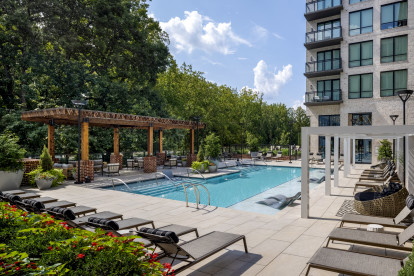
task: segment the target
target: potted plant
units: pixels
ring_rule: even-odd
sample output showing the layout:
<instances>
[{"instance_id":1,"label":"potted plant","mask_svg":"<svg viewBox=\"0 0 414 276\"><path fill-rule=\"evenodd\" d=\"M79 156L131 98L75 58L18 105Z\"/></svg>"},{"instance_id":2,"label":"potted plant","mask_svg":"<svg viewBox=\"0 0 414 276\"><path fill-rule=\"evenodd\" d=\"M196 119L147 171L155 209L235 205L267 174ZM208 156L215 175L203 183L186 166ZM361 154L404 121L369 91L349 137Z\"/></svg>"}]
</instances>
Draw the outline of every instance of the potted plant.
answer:
<instances>
[{"instance_id":1,"label":"potted plant","mask_svg":"<svg viewBox=\"0 0 414 276\"><path fill-rule=\"evenodd\" d=\"M195 161L193 163L192 161L191 168L194 170L196 170L201 173L204 173L205 170L203 162Z\"/></svg>"},{"instance_id":2,"label":"potted plant","mask_svg":"<svg viewBox=\"0 0 414 276\"><path fill-rule=\"evenodd\" d=\"M182 166L185 167L187 166L187 159L186 158L182 158Z\"/></svg>"},{"instance_id":3,"label":"potted plant","mask_svg":"<svg viewBox=\"0 0 414 276\"><path fill-rule=\"evenodd\" d=\"M35 183L40 190L47 189L53 186L56 186L62 183L64 179L64 175L63 174L62 169L53 169L53 161L46 147L44 147L42 153L40 157L40 163L37 169L30 172L28 175L30 179L30 182L33 186Z\"/></svg>"},{"instance_id":4,"label":"potted plant","mask_svg":"<svg viewBox=\"0 0 414 276\"><path fill-rule=\"evenodd\" d=\"M210 173L217 172L217 165L215 163L211 162L209 162L208 169Z\"/></svg>"},{"instance_id":5,"label":"potted plant","mask_svg":"<svg viewBox=\"0 0 414 276\"><path fill-rule=\"evenodd\" d=\"M17 189L20 187L23 177L23 164L22 160L26 152L25 149L21 148L18 144L18 137L9 133L5 133L0 136L0 191L12 190Z\"/></svg>"},{"instance_id":6,"label":"potted plant","mask_svg":"<svg viewBox=\"0 0 414 276\"><path fill-rule=\"evenodd\" d=\"M389 141L385 139L380 141L380 146L378 150L378 161L380 161L383 163L387 163L385 162L392 159L392 151L391 142L389 142Z\"/></svg>"},{"instance_id":7,"label":"potted plant","mask_svg":"<svg viewBox=\"0 0 414 276\"><path fill-rule=\"evenodd\" d=\"M72 175L73 179L77 179L77 167L73 167L71 170Z\"/></svg>"}]
</instances>

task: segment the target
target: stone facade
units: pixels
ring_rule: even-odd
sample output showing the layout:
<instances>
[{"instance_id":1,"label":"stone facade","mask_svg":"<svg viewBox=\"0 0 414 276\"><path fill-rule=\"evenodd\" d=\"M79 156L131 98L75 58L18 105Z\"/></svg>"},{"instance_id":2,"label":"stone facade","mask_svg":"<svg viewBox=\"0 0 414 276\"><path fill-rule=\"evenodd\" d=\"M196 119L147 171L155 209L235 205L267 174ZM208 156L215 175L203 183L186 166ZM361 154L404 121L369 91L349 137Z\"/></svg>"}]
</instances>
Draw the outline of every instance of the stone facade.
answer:
<instances>
[{"instance_id":1,"label":"stone facade","mask_svg":"<svg viewBox=\"0 0 414 276\"><path fill-rule=\"evenodd\" d=\"M398 2L397 0L377 0L363 1L359 3L349 4L349 0L342 0L343 9L340 14L306 22L306 32L310 32L317 29L317 23L328 21L335 19L340 19L341 23L343 40L340 44L310 50L306 50L306 62L317 61L317 52L335 49L340 49L343 72L337 75L319 77L311 78L307 78L306 85L306 92L317 91L317 81L321 80L340 79L340 87L342 91L342 98L343 102L330 105L317 105L307 106L307 113L310 117L311 127L319 127L319 115L340 115L340 126L352 126L350 114L357 113L372 113L372 125L390 125L393 123L389 116L395 114L399 116L395 123L400 126L403 122L402 109L402 103L398 96L384 97L380 97L380 76L381 72L407 69L408 74L407 89L414 89L414 78L412 74L414 70L414 7L410 1L408 4L408 25L385 30L381 30L381 6L386 4ZM381 63L380 51L381 39L391 37L400 36L402 35L408 35L408 41L407 60L387 63ZM364 74L367 73L373 73L373 98L348 99L348 79L350 75ZM349 68L349 44L364 41L373 41L373 64L369 65ZM351 36L349 34L349 12L373 8L373 32ZM414 124L414 96L406 103L406 124ZM372 140L372 162L377 163L377 151L379 144L379 140ZM311 137L310 151L315 153L319 151L319 146L318 137ZM341 152L343 152L343 142L341 138Z\"/></svg>"},{"instance_id":2,"label":"stone facade","mask_svg":"<svg viewBox=\"0 0 414 276\"><path fill-rule=\"evenodd\" d=\"M146 156L148 157L144 157L144 172L147 173L152 173L157 171L157 157L153 156Z\"/></svg>"},{"instance_id":3,"label":"stone facade","mask_svg":"<svg viewBox=\"0 0 414 276\"><path fill-rule=\"evenodd\" d=\"M110 159L110 163L119 163L120 165L120 170L122 170L123 166L123 156L122 154L114 155L116 154L111 154Z\"/></svg>"}]
</instances>

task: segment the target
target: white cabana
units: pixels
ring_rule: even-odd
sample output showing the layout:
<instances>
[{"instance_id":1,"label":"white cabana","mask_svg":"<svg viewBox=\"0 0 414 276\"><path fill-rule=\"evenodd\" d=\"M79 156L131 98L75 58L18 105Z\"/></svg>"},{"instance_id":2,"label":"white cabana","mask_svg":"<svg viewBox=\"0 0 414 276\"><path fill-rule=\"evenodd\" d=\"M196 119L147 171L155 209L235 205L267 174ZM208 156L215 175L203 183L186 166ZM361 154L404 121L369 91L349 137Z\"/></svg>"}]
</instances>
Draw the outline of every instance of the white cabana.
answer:
<instances>
[{"instance_id":1,"label":"white cabana","mask_svg":"<svg viewBox=\"0 0 414 276\"><path fill-rule=\"evenodd\" d=\"M302 127L301 134L302 139L301 144L302 149L301 154L302 161L301 166L301 218L309 218L309 139L310 135L325 136L325 195L330 197L331 193L331 137L334 137L334 186L339 187L339 138L343 139L344 143L343 149L344 159L344 177L347 177L350 172L351 165L354 165L355 158L351 158L355 153L355 142L351 144L351 140L360 139L396 139L396 147L397 157L399 152L403 152L403 138L405 137L406 141L405 146L406 155L405 170L405 177L402 181L411 185L405 185L410 192L414 189L414 125L389 125L385 126L356 126L334 127ZM397 161L397 167L401 171L403 165Z\"/></svg>"}]
</instances>

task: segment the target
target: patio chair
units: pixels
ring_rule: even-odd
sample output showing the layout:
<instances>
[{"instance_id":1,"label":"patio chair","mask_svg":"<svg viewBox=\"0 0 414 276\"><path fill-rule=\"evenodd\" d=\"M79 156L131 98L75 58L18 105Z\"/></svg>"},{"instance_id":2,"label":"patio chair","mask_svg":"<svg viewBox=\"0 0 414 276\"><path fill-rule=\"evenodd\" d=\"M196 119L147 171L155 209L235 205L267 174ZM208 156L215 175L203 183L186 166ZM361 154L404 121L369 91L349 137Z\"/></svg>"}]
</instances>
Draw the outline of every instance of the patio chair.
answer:
<instances>
[{"instance_id":1,"label":"patio chair","mask_svg":"<svg viewBox=\"0 0 414 276\"><path fill-rule=\"evenodd\" d=\"M331 248L322 247L311 258L308 262L308 268L305 275L309 274L311 268L313 268L330 271L342 274L351 275L357 275L366 276L370 275L375 276L380 276L397 275L404 265L408 258L403 260L384 257L360 253L347 251Z\"/></svg>"},{"instance_id":2,"label":"patio chair","mask_svg":"<svg viewBox=\"0 0 414 276\"><path fill-rule=\"evenodd\" d=\"M364 224L368 225L369 224L377 224L389 227L403 228L407 228L407 224L400 223L411 214L412 210L411 210L407 207L405 207L397 216L393 218L385 217L369 216L357 214L352 214L348 213L343 216L341 220L341 223L339 227L342 227L345 223Z\"/></svg>"},{"instance_id":3,"label":"patio chair","mask_svg":"<svg viewBox=\"0 0 414 276\"><path fill-rule=\"evenodd\" d=\"M412 246L408 247L403 245L410 240L414 235L414 224L412 224L402 232L398 234L383 233L375 232L371 232L363 230L352 229L344 228L336 228L329 234L328 239L326 246L328 246L330 241L339 241L352 243L371 246L374 247L379 247L404 251L412 252Z\"/></svg>"},{"instance_id":4,"label":"patio chair","mask_svg":"<svg viewBox=\"0 0 414 276\"><path fill-rule=\"evenodd\" d=\"M157 260L167 257L172 258L171 265L177 260L189 263L174 270L177 274L186 269L206 259L214 254L243 239L245 252L248 253L245 235L241 235L215 231L181 244L178 244L179 240L176 233L168 231L161 231L158 229L142 228L138 231L138 235L150 241L162 250L164 252L158 256Z\"/></svg>"},{"instance_id":5,"label":"patio chair","mask_svg":"<svg viewBox=\"0 0 414 276\"><path fill-rule=\"evenodd\" d=\"M103 176L104 164L104 163L102 159L97 159L99 160L93 160L94 164L94 172L97 173L101 173Z\"/></svg>"},{"instance_id":6,"label":"patio chair","mask_svg":"<svg viewBox=\"0 0 414 276\"><path fill-rule=\"evenodd\" d=\"M282 156L282 152L280 151L278 151L275 157L272 158L276 160L275 161L279 162L283 161L281 160Z\"/></svg>"},{"instance_id":7,"label":"patio chair","mask_svg":"<svg viewBox=\"0 0 414 276\"><path fill-rule=\"evenodd\" d=\"M258 152L251 152L251 159L257 159L258 157Z\"/></svg>"},{"instance_id":8,"label":"patio chair","mask_svg":"<svg viewBox=\"0 0 414 276\"><path fill-rule=\"evenodd\" d=\"M108 165L107 163L107 168L103 169L103 172L107 174L108 177L111 174L116 174L120 175L119 171L120 169L120 164L118 163L109 163Z\"/></svg>"},{"instance_id":9,"label":"patio chair","mask_svg":"<svg viewBox=\"0 0 414 276\"><path fill-rule=\"evenodd\" d=\"M166 168L164 167L169 167L170 169L174 166L177 167L177 159L172 158L170 159L167 161L166 160L163 167Z\"/></svg>"},{"instance_id":10,"label":"patio chair","mask_svg":"<svg viewBox=\"0 0 414 276\"><path fill-rule=\"evenodd\" d=\"M264 155L264 160L271 160L273 156L272 152L268 152L266 155L265 157Z\"/></svg>"},{"instance_id":11,"label":"patio chair","mask_svg":"<svg viewBox=\"0 0 414 276\"><path fill-rule=\"evenodd\" d=\"M127 168L130 169L134 169L134 159L127 159Z\"/></svg>"}]
</instances>

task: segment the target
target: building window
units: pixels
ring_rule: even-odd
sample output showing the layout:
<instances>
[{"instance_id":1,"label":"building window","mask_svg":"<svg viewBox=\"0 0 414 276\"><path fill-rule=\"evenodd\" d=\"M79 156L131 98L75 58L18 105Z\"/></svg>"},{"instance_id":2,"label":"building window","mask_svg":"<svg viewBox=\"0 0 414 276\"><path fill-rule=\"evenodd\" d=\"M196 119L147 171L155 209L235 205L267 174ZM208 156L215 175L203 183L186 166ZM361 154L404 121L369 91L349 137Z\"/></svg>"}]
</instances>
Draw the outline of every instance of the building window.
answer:
<instances>
[{"instance_id":1,"label":"building window","mask_svg":"<svg viewBox=\"0 0 414 276\"><path fill-rule=\"evenodd\" d=\"M398 2L386 5L381 6L381 29L388 29L397 27L406 26L407 24L407 20L408 8L407 1L400 1L402 2Z\"/></svg>"},{"instance_id":2,"label":"building window","mask_svg":"<svg viewBox=\"0 0 414 276\"><path fill-rule=\"evenodd\" d=\"M365 42L355 43L349 45L349 67L355 67L367 65L372 65L373 63L373 41L367 41Z\"/></svg>"},{"instance_id":3,"label":"building window","mask_svg":"<svg viewBox=\"0 0 414 276\"><path fill-rule=\"evenodd\" d=\"M371 98L373 95L373 75L374 74L371 73L367 74L355 75L349 76L348 91L348 98L350 99L363 98Z\"/></svg>"},{"instance_id":4,"label":"building window","mask_svg":"<svg viewBox=\"0 0 414 276\"><path fill-rule=\"evenodd\" d=\"M405 36L401 36L381 39L381 63L385 63L399 61L407 60L407 46L408 44L407 39L407 35L403 35Z\"/></svg>"},{"instance_id":5,"label":"building window","mask_svg":"<svg viewBox=\"0 0 414 276\"><path fill-rule=\"evenodd\" d=\"M369 9L363 10L350 13L349 16L349 35L351 36L360 34L369 33L373 31L373 9L371 8Z\"/></svg>"},{"instance_id":6,"label":"building window","mask_svg":"<svg viewBox=\"0 0 414 276\"><path fill-rule=\"evenodd\" d=\"M382 97L390 96L394 96L396 91L408 89L407 88L407 70L396 70L398 71L381 72L380 78L381 96Z\"/></svg>"},{"instance_id":7,"label":"building window","mask_svg":"<svg viewBox=\"0 0 414 276\"><path fill-rule=\"evenodd\" d=\"M320 52L317 53L317 71L322 71L340 69L341 67L340 51L341 50L337 49L336 50L332 50Z\"/></svg>"},{"instance_id":8,"label":"building window","mask_svg":"<svg viewBox=\"0 0 414 276\"><path fill-rule=\"evenodd\" d=\"M359 125L372 125L372 113L354 113L356 114L351 114L351 122L352 126Z\"/></svg>"},{"instance_id":9,"label":"building window","mask_svg":"<svg viewBox=\"0 0 414 276\"><path fill-rule=\"evenodd\" d=\"M365 0L349 0L349 4L352 4L367 1Z\"/></svg>"},{"instance_id":10,"label":"building window","mask_svg":"<svg viewBox=\"0 0 414 276\"><path fill-rule=\"evenodd\" d=\"M319 126L340 126L340 115L319 115Z\"/></svg>"},{"instance_id":11,"label":"building window","mask_svg":"<svg viewBox=\"0 0 414 276\"><path fill-rule=\"evenodd\" d=\"M338 79L332 79L334 80L329 80L317 81L317 99L321 101L336 101L341 100L340 80Z\"/></svg>"},{"instance_id":12,"label":"building window","mask_svg":"<svg viewBox=\"0 0 414 276\"><path fill-rule=\"evenodd\" d=\"M340 20L338 19L339 20L335 20L319 23L318 22L317 29L317 35L316 40L319 41L328 39L337 38L341 37L341 29Z\"/></svg>"}]
</instances>

